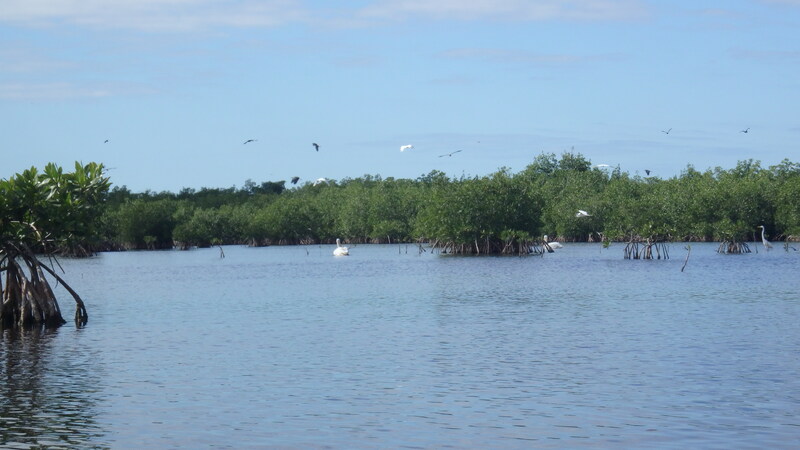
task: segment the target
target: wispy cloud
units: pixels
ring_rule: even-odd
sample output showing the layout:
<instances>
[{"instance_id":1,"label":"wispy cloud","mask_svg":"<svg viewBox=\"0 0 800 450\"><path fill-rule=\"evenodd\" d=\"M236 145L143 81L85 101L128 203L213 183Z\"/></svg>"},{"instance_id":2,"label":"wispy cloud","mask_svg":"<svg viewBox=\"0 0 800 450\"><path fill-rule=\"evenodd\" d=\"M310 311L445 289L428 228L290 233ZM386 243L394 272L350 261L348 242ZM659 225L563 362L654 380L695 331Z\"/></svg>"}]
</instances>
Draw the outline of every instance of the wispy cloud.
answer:
<instances>
[{"instance_id":1,"label":"wispy cloud","mask_svg":"<svg viewBox=\"0 0 800 450\"><path fill-rule=\"evenodd\" d=\"M639 19L647 15L647 8L641 0L435 0L384 0L363 8L360 13L363 17L375 17L387 19L399 19L411 17L418 17L434 19L519 21L569 20L598 21Z\"/></svg>"},{"instance_id":2,"label":"wispy cloud","mask_svg":"<svg viewBox=\"0 0 800 450\"><path fill-rule=\"evenodd\" d=\"M24 48L20 47L0 49L0 76L7 74L16 74L39 73L46 71L63 70L74 66L73 63L62 60L55 60L36 55L35 52L28 48ZM17 42L11 45L19 45Z\"/></svg>"},{"instance_id":3,"label":"wispy cloud","mask_svg":"<svg viewBox=\"0 0 800 450\"><path fill-rule=\"evenodd\" d=\"M314 9L304 0L31 0L3 0L1 22L25 26L46 27L66 24L103 29L125 29L160 32L188 32L224 27L272 27L295 23L308 23L338 27L361 26L377 21L417 18L440 20L540 21L551 20L610 21L636 19L646 16L648 12L644 0L375 0L360 8L337 6Z\"/></svg>"},{"instance_id":4,"label":"wispy cloud","mask_svg":"<svg viewBox=\"0 0 800 450\"><path fill-rule=\"evenodd\" d=\"M281 25L303 19L306 13L297 0L71 0L3 0L3 11L0 21L19 25L47 27L64 23L99 28L120 28L151 31L193 31L222 26L233 27L264 27Z\"/></svg>"},{"instance_id":5,"label":"wispy cloud","mask_svg":"<svg viewBox=\"0 0 800 450\"><path fill-rule=\"evenodd\" d=\"M787 62L796 63L800 62L800 50L780 51L753 50L745 49L736 49L731 52L735 58L747 59L762 62Z\"/></svg>"},{"instance_id":6,"label":"wispy cloud","mask_svg":"<svg viewBox=\"0 0 800 450\"><path fill-rule=\"evenodd\" d=\"M0 83L0 99L20 101L39 101L89 99L100 99L116 95L151 94L156 92L152 89L140 86L116 84L105 84L90 86L86 86L65 82L49 82L45 83Z\"/></svg>"},{"instance_id":7,"label":"wispy cloud","mask_svg":"<svg viewBox=\"0 0 800 450\"><path fill-rule=\"evenodd\" d=\"M761 0L762 3L775 4L780 4L792 6L796 6L800 7L800 0Z\"/></svg>"},{"instance_id":8,"label":"wispy cloud","mask_svg":"<svg viewBox=\"0 0 800 450\"><path fill-rule=\"evenodd\" d=\"M621 60L624 56L617 54L587 55L565 54L550 54L527 51L490 48L463 48L445 51L440 53L439 56L444 58L465 59L476 59L496 63L523 64L556 66L571 65L580 63Z\"/></svg>"}]
</instances>

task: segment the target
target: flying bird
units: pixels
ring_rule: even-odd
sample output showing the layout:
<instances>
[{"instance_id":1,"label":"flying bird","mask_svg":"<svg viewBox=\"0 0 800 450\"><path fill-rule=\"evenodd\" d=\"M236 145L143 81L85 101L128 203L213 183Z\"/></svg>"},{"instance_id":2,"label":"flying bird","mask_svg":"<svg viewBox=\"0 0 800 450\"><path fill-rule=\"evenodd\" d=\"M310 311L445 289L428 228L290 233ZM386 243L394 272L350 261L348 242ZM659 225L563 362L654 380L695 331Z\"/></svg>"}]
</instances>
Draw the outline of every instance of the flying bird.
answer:
<instances>
[{"instance_id":1,"label":"flying bird","mask_svg":"<svg viewBox=\"0 0 800 450\"><path fill-rule=\"evenodd\" d=\"M743 133L748 133L749 131L749 127L743 130L740 131Z\"/></svg>"},{"instance_id":2,"label":"flying bird","mask_svg":"<svg viewBox=\"0 0 800 450\"><path fill-rule=\"evenodd\" d=\"M404 145L400 147L400 151L403 152L406 150L415 148L411 145L410 144L408 145Z\"/></svg>"},{"instance_id":3,"label":"flying bird","mask_svg":"<svg viewBox=\"0 0 800 450\"><path fill-rule=\"evenodd\" d=\"M258 141L255 139L250 139L246 140L243 144L249 144L247 143Z\"/></svg>"},{"instance_id":4,"label":"flying bird","mask_svg":"<svg viewBox=\"0 0 800 450\"><path fill-rule=\"evenodd\" d=\"M662 131L664 134L668 134L670 133L672 128L670 128L666 130L662 130Z\"/></svg>"},{"instance_id":5,"label":"flying bird","mask_svg":"<svg viewBox=\"0 0 800 450\"><path fill-rule=\"evenodd\" d=\"M299 181L300 177L296 176L293 176L291 179L291 183L294 184L295 184Z\"/></svg>"},{"instance_id":6,"label":"flying bird","mask_svg":"<svg viewBox=\"0 0 800 450\"><path fill-rule=\"evenodd\" d=\"M649 176L651 172L651 170L647 169L645 169L646 175Z\"/></svg>"},{"instance_id":7,"label":"flying bird","mask_svg":"<svg viewBox=\"0 0 800 450\"><path fill-rule=\"evenodd\" d=\"M314 182L314 186L318 185L322 183L327 183L328 181L327 179L323 178L319 178Z\"/></svg>"},{"instance_id":8,"label":"flying bird","mask_svg":"<svg viewBox=\"0 0 800 450\"><path fill-rule=\"evenodd\" d=\"M451 156L462 151L463 150L458 150L447 154L439 155L439 157Z\"/></svg>"},{"instance_id":9,"label":"flying bird","mask_svg":"<svg viewBox=\"0 0 800 450\"><path fill-rule=\"evenodd\" d=\"M108 143L109 141L107 138L104 142L104 143Z\"/></svg>"},{"instance_id":10,"label":"flying bird","mask_svg":"<svg viewBox=\"0 0 800 450\"><path fill-rule=\"evenodd\" d=\"M581 217L589 217L592 215L587 212L583 210L578 210L578 211L575 216L580 218Z\"/></svg>"},{"instance_id":11,"label":"flying bird","mask_svg":"<svg viewBox=\"0 0 800 450\"><path fill-rule=\"evenodd\" d=\"M606 168L610 167L610 165L606 164L598 164L593 167L598 168Z\"/></svg>"},{"instance_id":12,"label":"flying bird","mask_svg":"<svg viewBox=\"0 0 800 450\"><path fill-rule=\"evenodd\" d=\"M318 153L319 150L319 145L316 143L312 143L312 144L315 148Z\"/></svg>"}]
</instances>

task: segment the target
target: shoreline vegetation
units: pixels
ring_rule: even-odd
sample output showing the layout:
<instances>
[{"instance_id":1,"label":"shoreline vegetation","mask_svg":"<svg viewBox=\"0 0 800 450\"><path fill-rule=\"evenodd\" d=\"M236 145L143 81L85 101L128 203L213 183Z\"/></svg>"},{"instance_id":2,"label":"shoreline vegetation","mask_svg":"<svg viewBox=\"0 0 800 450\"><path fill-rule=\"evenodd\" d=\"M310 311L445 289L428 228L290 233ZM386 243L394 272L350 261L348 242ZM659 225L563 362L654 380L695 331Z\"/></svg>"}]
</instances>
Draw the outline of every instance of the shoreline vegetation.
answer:
<instances>
[{"instance_id":1,"label":"shoreline vegetation","mask_svg":"<svg viewBox=\"0 0 800 450\"><path fill-rule=\"evenodd\" d=\"M626 242L625 259L669 259L668 242L720 241L719 253L750 253L748 241L783 241L786 251L800 235L800 164L787 160L765 169L755 160L740 161L735 168L698 171L689 165L680 175L671 178L631 175L617 167L594 166L581 154L565 153L560 156L543 153L518 174L504 167L487 176L451 178L436 170L412 180L369 176L287 186L285 181L246 182L241 189L185 188L178 193L130 192L125 186L112 188L102 164L76 162L72 173L50 163L40 172L35 167L0 181L0 327L40 325L53 328L65 323L45 273L68 290L76 302L75 324L82 327L89 318L80 296L60 277L57 256L87 257L100 251L178 249L239 244L254 246L346 243L404 243L429 246L435 253L468 255L543 254L560 246L559 242Z\"/></svg>"},{"instance_id":2,"label":"shoreline vegetation","mask_svg":"<svg viewBox=\"0 0 800 450\"><path fill-rule=\"evenodd\" d=\"M757 225L763 225L770 241L797 241L800 231L800 164L787 160L765 169L755 160L740 161L733 169L714 168L701 172L689 166L678 176L666 179L653 176L632 175L619 169L596 166L580 154L564 153L559 158L553 153L542 153L517 174L504 167L487 176L451 178L435 170L414 180L369 175L316 184L308 182L287 189L285 181L270 181L257 184L248 179L240 189L186 188L177 193L156 192L133 193L124 186L111 189L107 198L98 242L93 247L99 251L206 247L227 244L258 246L308 244L332 244L338 238L349 244L372 243L404 243L427 244L445 253L472 254L520 254L537 245L542 252L545 233L557 242L626 242L647 245L676 241L699 242L726 242L726 252L747 248L741 244L761 239ZM575 217L578 210L588 211L589 216Z\"/></svg>"}]
</instances>

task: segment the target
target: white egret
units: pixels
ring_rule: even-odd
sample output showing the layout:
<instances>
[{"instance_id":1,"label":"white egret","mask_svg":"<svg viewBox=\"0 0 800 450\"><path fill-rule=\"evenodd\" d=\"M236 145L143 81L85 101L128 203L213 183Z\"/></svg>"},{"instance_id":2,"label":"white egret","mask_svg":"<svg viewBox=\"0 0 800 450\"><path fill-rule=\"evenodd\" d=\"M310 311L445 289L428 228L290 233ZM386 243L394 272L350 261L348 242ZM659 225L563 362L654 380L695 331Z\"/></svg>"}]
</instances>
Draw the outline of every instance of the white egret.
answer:
<instances>
[{"instance_id":1,"label":"white egret","mask_svg":"<svg viewBox=\"0 0 800 450\"><path fill-rule=\"evenodd\" d=\"M324 183L327 183L328 181L327 179L323 178L319 178L314 182L314 186Z\"/></svg>"},{"instance_id":2,"label":"white egret","mask_svg":"<svg viewBox=\"0 0 800 450\"><path fill-rule=\"evenodd\" d=\"M413 145L409 145L404 145L400 147L400 151L403 152L406 150L412 149L414 148Z\"/></svg>"},{"instance_id":3,"label":"white egret","mask_svg":"<svg viewBox=\"0 0 800 450\"><path fill-rule=\"evenodd\" d=\"M587 212L583 210L578 210L578 211L575 216L578 217L589 217L592 215Z\"/></svg>"},{"instance_id":4,"label":"white egret","mask_svg":"<svg viewBox=\"0 0 800 450\"><path fill-rule=\"evenodd\" d=\"M761 228L761 234L762 242L764 246L768 251L770 249L774 246L766 239L765 234L765 227L762 225L760 225L756 228Z\"/></svg>"},{"instance_id":5,"label":"white egret","mask_svg":"<svg viewBox=\"0 0 800 450\"><path fill-rule=\"evenodd\" d=\"M342 246L339 238L337 238L336 241L337 248L333 250L333 255L336 256L348 256L349 254L349 249L346 247Z\"/></svg>"},{"instance_id":6,"label":"white egret","mask_svg":"<svg viewBox=\"0 0 800 450\"><path fill-rule=\"evenodd\" d=\"M548 240L548 235L544 235L544 240L547 245L554 249L563 248L563 245L560 243L556 241L550 242Z\"/></svg>"}]
</instances>

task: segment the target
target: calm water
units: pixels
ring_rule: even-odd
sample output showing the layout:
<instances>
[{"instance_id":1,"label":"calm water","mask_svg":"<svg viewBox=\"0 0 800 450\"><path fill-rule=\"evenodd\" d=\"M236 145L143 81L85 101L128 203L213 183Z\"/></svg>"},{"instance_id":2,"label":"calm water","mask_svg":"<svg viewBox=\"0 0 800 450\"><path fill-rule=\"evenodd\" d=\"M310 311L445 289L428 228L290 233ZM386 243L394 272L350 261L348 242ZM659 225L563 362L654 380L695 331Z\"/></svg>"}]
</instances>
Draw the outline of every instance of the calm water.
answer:
<instances>
[{"instance_id":1,"label":"calm water","mask_svg":"<svg viewBox=\"0 0 800 450\"><path fill-rule=\"evenodd\" d=\"M800 253L779 248L746 255L717 255L713 244L694 244L685 273L680 271L687 253L682 245L672 245L670 261L624 261L621 245L571 244L545 257L454 257L419 253L416 246L353 246L349 257L333 258L331 246L249 248L226 247L224 260L217 250L109 253L89 260L62 260L67 279L86 301L91 320L83 330L70 324L50 333L3 332L0 344L0 445L7 447L170 447L553 448L793 448L800 445ZM71 298L58 291L65 319L75 311Z\"/></svg>"}]
</instances>

